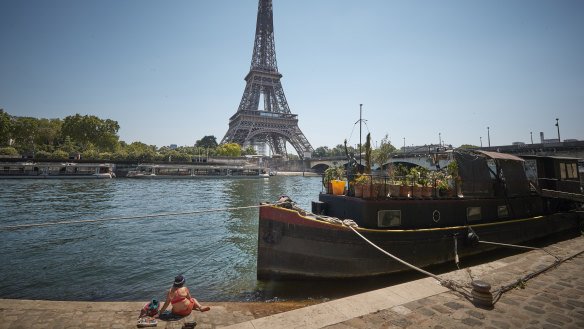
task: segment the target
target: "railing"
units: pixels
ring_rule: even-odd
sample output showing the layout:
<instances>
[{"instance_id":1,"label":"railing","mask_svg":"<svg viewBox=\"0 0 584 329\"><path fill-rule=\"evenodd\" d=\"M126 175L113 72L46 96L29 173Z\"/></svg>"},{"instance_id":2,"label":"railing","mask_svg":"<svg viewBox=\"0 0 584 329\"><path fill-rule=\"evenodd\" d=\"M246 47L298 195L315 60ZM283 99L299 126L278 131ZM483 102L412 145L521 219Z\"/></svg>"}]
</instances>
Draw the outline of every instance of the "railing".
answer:
<instances>
[{"instance_id":1,"label":"railing","mask_svg":"<svg viewBox=\"0 0 584 329\"><path fill-rule=\"evenodd\" d=\"M366 199L375 199L380 200L394 198L440 198L457 197L456 188L438 188L439 184L439 179L429 179L423 184L419 184L419 179L408 176L385 176L367 175L353 175L349 177L349 183L346 188L344 195ZM327 190L326 193L332 193L329 184L325 184L323 179L323 184ZM455 185L452 182L448 185Z\"/></svg>"}]
</instances>

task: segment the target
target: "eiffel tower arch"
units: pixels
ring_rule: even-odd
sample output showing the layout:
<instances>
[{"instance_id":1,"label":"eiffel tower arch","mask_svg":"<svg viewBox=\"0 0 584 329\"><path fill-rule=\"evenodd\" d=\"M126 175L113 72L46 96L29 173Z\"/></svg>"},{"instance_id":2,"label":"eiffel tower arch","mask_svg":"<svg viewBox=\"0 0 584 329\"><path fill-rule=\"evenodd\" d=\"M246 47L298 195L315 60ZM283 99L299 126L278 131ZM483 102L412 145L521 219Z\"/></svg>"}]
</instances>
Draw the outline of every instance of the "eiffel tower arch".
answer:
<instances>
[{"instance_id":1,"label":"eiffel tower arch","mask_svg":"<svg viewBox=\"0 0 584 329\"><path fill-rule=\"evenodd\" d=\"M259 0L255 39L250 71L245 78L246 86L237 111L230 119L229 128L220 143L237 143L243 147L256 143L264 143L269 146L273 154L287 155L286 142L290 143L294 147L300 158L304 158L305 152L313 152L312 147L298 126L298 116L290 111L280 80L283 76L278 71L276 58L274 37L272 0ZM259 108L261 95L263 98L263 109Z\"/></svg>"}]
</instances>

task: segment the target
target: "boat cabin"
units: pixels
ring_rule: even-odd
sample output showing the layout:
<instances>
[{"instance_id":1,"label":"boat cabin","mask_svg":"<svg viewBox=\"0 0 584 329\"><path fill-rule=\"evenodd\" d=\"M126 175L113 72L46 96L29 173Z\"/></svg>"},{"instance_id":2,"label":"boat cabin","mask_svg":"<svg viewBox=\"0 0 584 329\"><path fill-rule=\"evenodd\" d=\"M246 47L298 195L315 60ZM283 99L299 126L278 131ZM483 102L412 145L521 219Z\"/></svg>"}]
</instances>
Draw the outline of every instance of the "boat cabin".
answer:
<instances>
[{"instance_id":1,"label":"boat cabin","mask_svg":"<svg viewBox=\"0 0 584 329\"><path fill-rule=\"evenodd\" d=\"M529 179L535 188L561 192L576 193L582 193L582 189L580 177L578 169L578 159L565 157L553 156L522 156L526 161L526 172L530 175Z\"/></svg>"}]
</instances>

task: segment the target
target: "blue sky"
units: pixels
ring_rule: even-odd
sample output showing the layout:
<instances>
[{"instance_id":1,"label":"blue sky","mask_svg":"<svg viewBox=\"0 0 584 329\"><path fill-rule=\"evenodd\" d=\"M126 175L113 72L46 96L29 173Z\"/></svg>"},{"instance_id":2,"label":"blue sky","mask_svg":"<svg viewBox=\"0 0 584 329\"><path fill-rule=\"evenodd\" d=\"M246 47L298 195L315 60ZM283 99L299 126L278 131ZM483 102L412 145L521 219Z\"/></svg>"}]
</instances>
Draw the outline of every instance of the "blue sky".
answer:
<instances>
[{"instance_id":1,"label":"blue sky","mask_svg":"<svg viewBox=\"0 0 584 329\"><path fill-rule=\"evenodd\" d=\"M561 138L584 139L584 1L491 0L425 1L273 0L277 60L284 90L292 112L299 115L299 126L314 147L341 144L346 137L352 145L358 143L359 104L363 103L363 114L374 141L378 141L387 133L395 146L420 145L438 142L440 133L444 142L455 145L487 143L487 125L490 129L491 145L506 145L516 141L530 143L530 131L536 143L542 130L548 138L558 138L554 119L559 117ZM53 118L76 114L89 114L118 121L120 138L128 142L140 141L159 146L172 144L189 145L206 135L214 135L220 140L227 130L229 117L237 110L245 85L244 77L249 72L257 11L257 0L189 1L111 0L94 1L80 0L0 0L0 108L13 115Z\"/></svg>"}]
</instances>

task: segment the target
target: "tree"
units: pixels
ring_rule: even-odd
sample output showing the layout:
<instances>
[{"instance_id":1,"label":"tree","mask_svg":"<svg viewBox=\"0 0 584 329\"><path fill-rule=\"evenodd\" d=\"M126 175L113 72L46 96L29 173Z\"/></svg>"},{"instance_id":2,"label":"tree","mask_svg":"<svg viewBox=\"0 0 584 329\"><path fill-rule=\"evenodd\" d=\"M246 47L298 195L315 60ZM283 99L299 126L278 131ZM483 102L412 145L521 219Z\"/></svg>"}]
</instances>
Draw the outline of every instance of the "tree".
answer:
<instances>
[{"instance_id":1,"label":"tree","mask_svg":"<svg viewBox=\"0 0 584 329\"><path fill-rule=\"evenodd\" d=\"M83 116L76 114L76 115L66 117L63 121L61 133L63 137L68 136L73 140L81 145L82 151L86 150L90 143L94 145L100 151L114 151L119 145L117 133L119 129L119 126L117 122L109 119L103 120L95 116L91 116L87 115Z\"/></svg>"},{"instance_id":2,"label":"tree","mask_svg":"<svg viewBox=\"0 0 584 329\"><path fill-rule=\"evenodd\" d=\"M371 142L370 133L368 133L366 137L366 142L364 146L365 150L365 174L371 174L372 161L371 156L371 151L372 153L371 146Z\"/></svg>"},{"instance_id":3,"label":"tree","mask_svg":"<svg viewBox=\"0 0 584 329\"><path fill-rule=\"evenodd\" d=\"M155 146L150 146L140 142L134 142L126 147L127 154L127 159L137 161L143 162L152 161L156 160L157 154Z\"/></svg>"},{"instance_id":4,"label":"tree","mask_svg":"<svg viewBox=\"0 0 584 329\"><path fill-rule=\"evenodd\" d=\"M10 134L11 130L11 116L7 113L5 113L3 109L0 109L0 146L5 145L10 145L9 141L11 136Z\"/></svg>"},{"instance_id":5,"label":"tree","mask_svg":"<svg viewBox=\"0 0 584 329\"><path fill-rule=\"evenodd\" d=\"M62 121L59 119L46 119L42 118L38 120L38 132L34 139L34 143L37 149L42 149L48 151L53 151L55 147L59 142L61 135L61 129Z\"/></svg>"},{"instance_id":6,"label":"tree","mask_svg":"<svg viewBox=\"0 0 584 329\"><path fill-rule=\"evenodd\" d=\"M321 146L317 148L316 148L312 154L312 157L316 158L327 157L330 151L330 149L326 146Z\"/></svg>"},{"instance_id":7,"label":"tree","mask_svg":"<svg viewBox=\"0 0 584 329\"><path fill-rule=\"evenodd\" d=\"M381 167L388 161L392 152L395 152L396 148L389 142L389 138L387 134L384 137L381 141L380 147L377 149L373 151L372 156L373 162L377 164Z\"/></svg>"},{"instance_id":8,"label":"tree","mask_svg":"<svg viewBox=\"0 0 584 329\"><path fill-rule=\"evenodd\" d=\"M257 153L253 146L249 145L247 148L242 151L242 155L257 155Z\"/></svg>"},{"instance_id":9,"label":"tree","mask_svg":"<svg viewBox=\"0 0 584 329\"><path fill-rule=\"evenodd\" d=\"M11 135L14 140L14 144L16 149L20 151L20 153L30 152L34 153L35 149L35 145L34 142L35 138L38 134L38 120L34 118L22 117L18 117L12 122L11 129Z\"/></svg>"},{"instance_id":10,"label":"tree","mask_svg":"<svg viewBox=\"0 0 584 329\"><path fill-rule=\"evenodd\" d=\"M217 152L217 155L221 156L238 157L241 155L241 148L239 144L235 143L226 143L228 144L223 144L219 146L216 148Z\"/></svg>"},{"instance_id":11,"label":"tree","mask_svg":"<svg viewBox=\"0 0 584 329\"><path fill-rule=\"evenodd\" d=\"M204 136L201 140L197 140L195 144L196 147L211 148L216 148L218 145L217 141L215 136L211 135L207 136Z\"/></svg>"},{"instance_id":12,"label":"tree","mask_svg":"<svg viewBox=\"0 0 584 329\"><path fill-rule=\"evenodd\" d=\"M480 147L474 145L468 144L464 144L459 147L461 149L478 148Z\"/></svg>"},{"instance_id":13,"label":"tree","mask_svg":"<svg viewBox=\"0 0 584 329\"><path fill-rule=\"evenodd\" d=\"M0 147L0 155L18 156L19 154L19 153L15 148L11 147Z\"/></svg>"}]
</instances>

